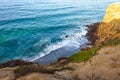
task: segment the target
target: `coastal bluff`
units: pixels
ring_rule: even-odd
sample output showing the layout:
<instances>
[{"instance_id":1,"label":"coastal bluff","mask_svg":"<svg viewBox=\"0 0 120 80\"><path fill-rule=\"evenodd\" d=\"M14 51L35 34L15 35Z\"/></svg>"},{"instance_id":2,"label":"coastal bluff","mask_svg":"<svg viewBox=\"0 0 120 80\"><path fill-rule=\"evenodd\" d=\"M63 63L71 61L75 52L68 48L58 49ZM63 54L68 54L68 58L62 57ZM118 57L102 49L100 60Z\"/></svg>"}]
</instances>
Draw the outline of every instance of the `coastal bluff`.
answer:
<instances>
[{"instance_id":1,"label":"coastal bluff","mask_svg":"<svg viewBox=\"0 0 120 80\"><path fill-rule=\"evenodd\" d=\"M77 53L68 58L59 58L57 62L56 60L56 63L52 63L47 65L42 65L34 62L30 62L21 60L14 60L5 62L0 64L0 80L120 80L120 3L113 3L107 8L105 16L102 22L95 23L90 25L88 25L88 32L86 36L88 37L88 39L93 47L90 47L89 49L82 51L80 51Z\"/></svg>"},{"instance_id":2,"label":"coastal bluff","mask_svg":"<svg viewBox=\"0 0 120 80\"><path fill-rule=\"evenodd\" d=\"M113 3L109 5L107 9L104 17L102 22L95 23L91 25L88 25L88 29L89 29L87 34L88 38L92 43L94 45L99 45L107 43L110 41L115 40L120 40L120 2L116 3Z\"/></svg>"},{"instance_id":3,"label":"coastal bluff","mask_svg":"<svg viewBox=\"0 0 120 80\"><path fill-rule=\"evenodd\" d=\"M120 2L116 3L114 3L109 6L106 11L106 13L101 24L98 26L97 34L96 35L98 36L98 40L96 42L97 44L102 43L106 43L113 40L120 40Z\"/></svg>"},{"instance_id":4,"label":"coastal bluff","mask_svg":"<svg viewBox=\"0 0 120 80\"><path fill-rule=\"evenodd\" d=\"M108 23L115 19L120 19L120 2L116 2L118 3L114 3L110 4L106 11L106 13L104 17L103 22Z\"/></svg>"}]
</instances>

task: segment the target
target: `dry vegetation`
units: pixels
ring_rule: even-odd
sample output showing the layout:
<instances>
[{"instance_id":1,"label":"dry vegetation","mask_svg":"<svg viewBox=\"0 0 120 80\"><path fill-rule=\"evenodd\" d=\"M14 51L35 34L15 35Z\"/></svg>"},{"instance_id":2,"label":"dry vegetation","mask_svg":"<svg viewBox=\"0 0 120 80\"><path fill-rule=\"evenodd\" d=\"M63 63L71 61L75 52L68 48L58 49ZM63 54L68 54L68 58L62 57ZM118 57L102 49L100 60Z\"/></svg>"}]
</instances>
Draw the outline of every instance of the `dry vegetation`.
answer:
<instances>
[{"instance_id":1,"label":"dry vegetation","mask_svg":"<svg viewBox=\"0 0 120 80\"><path fill-rule=\"evenodd\" d=\"M20 60L9 60L11 61L4 62L0 64L0 68L11 67L13 67L25 65L29 65L36 64L36 63L26 61Z\"/></svg>"}]
</instances>

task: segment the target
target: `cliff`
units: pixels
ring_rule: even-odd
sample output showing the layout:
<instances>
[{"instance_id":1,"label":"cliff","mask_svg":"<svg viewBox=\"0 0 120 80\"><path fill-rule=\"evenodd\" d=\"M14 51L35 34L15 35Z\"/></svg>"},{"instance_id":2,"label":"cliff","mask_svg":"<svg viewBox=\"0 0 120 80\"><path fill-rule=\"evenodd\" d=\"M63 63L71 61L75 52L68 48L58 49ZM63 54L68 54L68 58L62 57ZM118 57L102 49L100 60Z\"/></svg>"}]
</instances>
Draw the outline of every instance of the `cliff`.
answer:
<instances>
[{"instance_id":1,"label":"cliff","mask_svg":"<svg viewBox=\"0 0 120 80\"><path fill-rule=\"evenodd\" d=\"M87 34L88 38L92 43L94 45L99 45L104 44L110 41L115 40L120 40L120 3L114 3L112 4L107 8L106 13L103 19L103 22L97 23L90 25L88 25L89 30Z\"/></svg>"},{"instance_id":2,"label":"cliff","mask_svg":"<svg viewBox=\"0 0 120 80\"><path fill-rule=\"evenodd\" d=\"M101 23L98 28L96 36L97 34L98 37L98 41L97 39L96 44L98 44L103 43L103 44L113 40L120 40L120 19L115 19L113 20L108 23Z\"/></svg>"},{"instance_id":3,"label":"cliff","mask_svg":"<svg viewBox=\"0 0 120 80\"><path fill-rule=\"evenodd\" d=\"M115 19L120 19L120 2L116 2L118 3L114 3L110 5L109 6L106 11L106 13L104 17L103 22L108 23Z\"/></svg>"},{"instance_id":4,"label":"cliff","mask_svg":"<svg viewBox=\"0 0 120 80\"><path fill-rule=\"evenodd\" d=\"M114 3L112 4L107 8L106 13L103 20L103 23L99 25L98 32L97 30L97 35L99 38L98 42L97 43L105 42L113 40L118 40L119 39L120 41L120 3Z\"/></svg>"},{"instance_id":5,"label":"cliff","mask_svg":"<svg viewBox=\"0 0 120 80\"><path fill-rule=\"evenodd\" d=\"M48 65L41 65L36 63L19 60L16 60L10 61L0 64L0 80L120 80L120 13L120 3L113 3L115 4L111 4L107 9L103 22L99 22L91 25L88 25L88 31L87 36L93 46L92 48L88 48L88 47L77 53L68 58L59 58L57 62L56 63L52 63Z\"/></svg>"}]
</instances>

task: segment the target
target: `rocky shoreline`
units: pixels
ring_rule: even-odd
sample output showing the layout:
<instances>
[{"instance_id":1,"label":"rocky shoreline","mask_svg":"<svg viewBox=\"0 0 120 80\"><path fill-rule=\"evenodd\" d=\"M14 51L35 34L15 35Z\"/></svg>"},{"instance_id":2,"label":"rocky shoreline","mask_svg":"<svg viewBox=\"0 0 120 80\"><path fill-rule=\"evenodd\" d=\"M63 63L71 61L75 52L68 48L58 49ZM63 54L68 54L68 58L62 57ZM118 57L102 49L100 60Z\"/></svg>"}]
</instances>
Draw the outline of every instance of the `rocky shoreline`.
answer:
<instances>
[{"instance_id":1,"label":"rocky shoreline","mask_svg":"<svg viewBox=\"0 0 120 80\"><path fill-rule=\"evenodd\" d=\"M41 65L37 63L33 62L24 61L20 60L16 60L10 61L0 64L0 80L119 80L120 78L120 17L117 17L117 20L116 17L116 16L120 15L120 3L114 3L109 6L106 12L105 18L104 18L103 22L99 22L91 25L87 25L88 29L87 37L90 42L92 42L88 44L88 46L91 45L94 47L88 47L81 49L81 51L73 55L68 58L64 57L58 59L57 62L46 65ZM113 15L117 13L119 15Z\"/></svg>"}]
</instances>

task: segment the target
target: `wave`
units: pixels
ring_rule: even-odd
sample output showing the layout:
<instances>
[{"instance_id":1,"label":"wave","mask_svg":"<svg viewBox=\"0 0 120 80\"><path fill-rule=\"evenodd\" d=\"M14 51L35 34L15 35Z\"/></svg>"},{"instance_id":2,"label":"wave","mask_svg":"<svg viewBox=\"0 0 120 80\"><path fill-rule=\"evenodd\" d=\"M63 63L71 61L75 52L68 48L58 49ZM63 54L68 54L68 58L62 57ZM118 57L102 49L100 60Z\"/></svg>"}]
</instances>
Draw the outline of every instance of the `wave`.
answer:
<instances>
[{"instance_id":1,"label":"wave","mask_svg":"<svg viewBox=\"0 0 120 80\"><path fill-rule=\"evenodd\" d=\"M54 12L58 11L65 10L73 9L75 7L71 7L67 6L68 7L60 7L56 8L44 9L35 9L37 10L31 9L23 9L25 8L21 9L19 10L21 11L25 11L23 10L28 11L35 11L48 12L53 12L54 10Z\"/></svg>"},{"instance_id":2,"label":"wave","mask_svg":"<svg viewBox=\"0 0 120 80\"><path fill-rule=\"evenodd\" d=\"M50 18L49 19L54 17L59 18L66 16L70 16L74 14L75 13L68 13L70 14L66 13L60 13L62 14L58 13L60 14L54 14L48 15L44 15L32 17L20 18L13 19L9 20L2 20L0 21L0 25L5 25L6 24L19 22L30 21L39 20L46 19Z\"/></svg>"},{"instance_id":3,"label":"wave","mask_svg":"<svg viewBox=\"0 0 120 80\"><path fill-rule=\"evenodd\" d=\"M45 9L41 11L60 11L58 10L62 11L61 10L71 9L75 7L68 7L70 6L66 7L57 8L49 9Z\"/></svg>"},{"instance_id":4,"label":"wave","mask_svg":"<svg viewBox=\"0 0 120 80\"><path fill-rule=\"evenodd\" d=\"M85 36L85 35L87 32L84 27L80 33L76 33L72 35L70 35L66 37L60 36L64 39L62 41L55 44L52 44L45 49L42 53L38 53L40 54L36 56L29 59L27 59L35 62L44 63L49 63L49 62L57 60L59 57L68 57L73 54L80 50L80 48L84 47L87 42L87 40Z\"/></svg>"}]
</instances>

